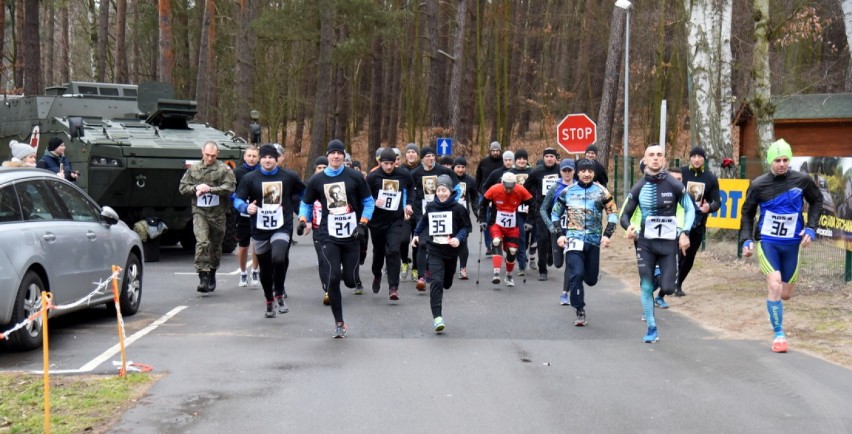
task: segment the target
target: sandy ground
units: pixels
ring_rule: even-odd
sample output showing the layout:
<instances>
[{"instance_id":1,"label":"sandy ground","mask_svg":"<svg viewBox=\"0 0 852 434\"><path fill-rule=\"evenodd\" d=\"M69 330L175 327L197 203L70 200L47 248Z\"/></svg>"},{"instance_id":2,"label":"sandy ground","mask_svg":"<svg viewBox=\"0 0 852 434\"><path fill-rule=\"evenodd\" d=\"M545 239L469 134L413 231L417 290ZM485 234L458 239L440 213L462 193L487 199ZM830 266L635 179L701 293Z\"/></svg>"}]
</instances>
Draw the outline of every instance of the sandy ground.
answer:
<instances>
[{"instance_id":1,"label":"sandy ground","mask_svg":"<svg viewBox=\"0 0 852 434\"><path fill-rule=\"evenodd\" d=\"M737 259L735 241L710 241L706 244L705 252L699 251L694 266L683 287L686 297L665 297L673 311L685 314L716 333L720 339L744 339L765 340L768 351L772 336L765 305L766 291L765 279L754 258ZM790 351L804 351L852 370L852 284L843 284L841 270L837 272L838 278L829 285L816 284L803 278L797 286L792 299L784 304L784 325L790 344ZM629 290L639 294L639 282L633 243L625 238L624 232L618 230L610 247L602 252L601 263L602 272L615 276L625 282Z\"/></svg>"}]
</instances>

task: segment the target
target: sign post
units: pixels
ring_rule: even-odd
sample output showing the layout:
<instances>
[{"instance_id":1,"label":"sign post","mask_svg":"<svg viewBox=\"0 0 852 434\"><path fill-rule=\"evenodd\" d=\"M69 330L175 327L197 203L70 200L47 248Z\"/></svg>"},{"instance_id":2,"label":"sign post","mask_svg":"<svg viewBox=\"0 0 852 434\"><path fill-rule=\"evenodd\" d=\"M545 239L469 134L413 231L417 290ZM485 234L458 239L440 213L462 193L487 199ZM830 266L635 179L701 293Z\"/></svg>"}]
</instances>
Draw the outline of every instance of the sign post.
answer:
<instances>
[{"instance_id":1,"label":"sign post","mask_svg":"<svg viewBox=\"0 0 852 434\"><path fill-rule=\"evenodd\" d=\"M557 142L567 153L576 154L584 153L586 148L590 145L596 142L596 124L585 114L581 113L579 114L568 114L557 126Z\"/></svg>"}]
</instances>

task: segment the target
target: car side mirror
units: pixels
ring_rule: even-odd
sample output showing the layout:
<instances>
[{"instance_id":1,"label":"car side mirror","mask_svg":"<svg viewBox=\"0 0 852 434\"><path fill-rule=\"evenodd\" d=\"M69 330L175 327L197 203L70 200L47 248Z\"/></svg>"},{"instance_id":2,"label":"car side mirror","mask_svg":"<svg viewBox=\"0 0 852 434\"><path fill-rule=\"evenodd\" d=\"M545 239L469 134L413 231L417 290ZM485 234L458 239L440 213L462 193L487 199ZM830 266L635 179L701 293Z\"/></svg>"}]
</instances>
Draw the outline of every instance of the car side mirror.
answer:
<instances>
[{"instance_id":1,"label":"car side mirror","mask_svg":"<svg viewBox=\"0 0 852 434\"><path fill-rule=\"evenodd\" d=\"M117 212L108 206L104 206L101 211L101 215L105 218L110 225L116 224L120 220Z\"/></svg>"}]
</instances>

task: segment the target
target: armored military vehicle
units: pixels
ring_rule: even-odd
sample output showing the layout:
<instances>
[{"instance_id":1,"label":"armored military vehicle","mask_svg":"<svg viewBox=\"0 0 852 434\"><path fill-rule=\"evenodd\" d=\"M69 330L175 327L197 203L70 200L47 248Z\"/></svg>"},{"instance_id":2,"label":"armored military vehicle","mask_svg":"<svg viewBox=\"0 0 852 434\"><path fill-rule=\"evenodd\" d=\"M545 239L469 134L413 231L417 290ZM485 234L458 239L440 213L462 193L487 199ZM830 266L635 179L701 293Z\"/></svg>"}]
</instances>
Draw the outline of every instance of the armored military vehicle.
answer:
<instances>
[{"instance_id":1,"label":"armored military vehicle","mask_svg":"<svg viewBox=\"0 0 852 434\"><path fill-rule=\"evenodd\" d=\"M230 132L224 132L192 120L196 113L196 102L175 99L170 85L153 82L134 85L80 82L73 81L65 85L48 88L43 96L5 97L0 110L0 160L9 159L11 139L38 146L37 156L41 158L51 137L61 137L66 144L66 155L73 169L79 172L77 184L101 205L111 206L130 227L139 220L159 218L169 227L158 242L165 245L180 243L185 248L193 248L195 244L192 223L190 199L177 193L179 181L189 165L201 159L201 148L206 141L213 141L219 145L219 159L234 168L247 142ZM222 250L232 252L237 244L230 223Z\"/></svg>"}]
</instances>

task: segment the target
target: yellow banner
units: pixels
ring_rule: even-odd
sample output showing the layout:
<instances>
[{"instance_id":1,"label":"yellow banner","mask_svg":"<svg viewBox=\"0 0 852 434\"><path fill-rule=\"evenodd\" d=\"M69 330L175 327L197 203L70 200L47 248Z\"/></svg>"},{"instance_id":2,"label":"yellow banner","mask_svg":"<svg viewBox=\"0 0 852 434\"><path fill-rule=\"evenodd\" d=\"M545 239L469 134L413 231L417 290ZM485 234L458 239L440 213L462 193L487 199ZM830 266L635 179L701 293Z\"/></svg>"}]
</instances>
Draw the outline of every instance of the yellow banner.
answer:
<instances>
[{"instance_id":1,"label":"yellow banner","mask_svg":"<svg viewBox=\"0 0 852 434\"><path fill-rule=\"evenodd\" d=\"M750 181L746 179L719 179L720 200L721 206L719 210L708 217L706 225L709 228L736 229L740 229L741 211L743 206Z\"/></svg>"}]
</instances>

